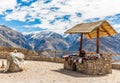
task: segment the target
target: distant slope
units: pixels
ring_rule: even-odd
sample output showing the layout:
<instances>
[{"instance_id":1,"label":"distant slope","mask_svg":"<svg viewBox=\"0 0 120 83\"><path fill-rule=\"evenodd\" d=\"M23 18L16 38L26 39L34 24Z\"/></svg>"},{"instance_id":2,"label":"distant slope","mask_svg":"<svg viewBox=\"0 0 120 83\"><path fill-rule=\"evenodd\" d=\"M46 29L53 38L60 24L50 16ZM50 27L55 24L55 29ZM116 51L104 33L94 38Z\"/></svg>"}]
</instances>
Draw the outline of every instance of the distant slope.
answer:
<instances>
[{"instance_id":1,"label":"distant slope","mask_svg":"<svg viewBox=\"0 0 120 83\"><path fill-rule=\"evenodd\" d=\"M74 35L62 36L59 34L54 32L48 31L42 31L38 33L34 33L27 35L26 34L26 38L27 38L29 42L32 46L34 50L49 50L47 49L56 50L68 50L72 52L73 51L78 51L80 44L80 35ZM120 41L119 43L120 39L120 34L118 34L115 36L100 38L100 52L105 52L116 53L120 53ZM89 40L85 38L83 40L83 49L88 52L96 52L96 39L93 39Z\"/></svg>"},{"instance_id":2,"label":"distant slope","mask_svg":"<svg viewBox=\"0 0 120 83\"><path fill-rule=\"evenodd\" d=\"M119 43L120 39L120 34L118 34L115 36L108 37L100 38L100 52L107 52L116 53L120 53L120 41ZM93 39L89 40L85 38L83 40L83 49L89 52L96 52L96 39ZM72 50L78 51L80 43L80 38L81 37L77 38L71 42L73 43L70 44L70 46L69 50L73 51ZM67 41L69 41L68 39Z\"/></svg>"},{"instance_id":3,"label":"distant slope","mask_svg":"<svg viewBox=\"0 0 120 83\"><path fill-rule=\"evenodd\" d=\"M80 42L80 35L71 35L63 36L57 33L50 31L41 31L36 33L32 33L27 35L22 35L22 33L20 33L5 26L1 25L0 26L0 46L14 47L19 48L23 48L35 50L64 50L68 51L66 50L73 51L78 51ZM115 36L100 38L100 52L107 52L116 53L120 53L120 34L118 34ZM83 40L83 49L86 51L91 52L95 52L96 50L96 41L95 39L89 40L88 41L85 37Z\"/></svg>"},{"instance_id":4,"label":"distant slope","mask_svg":"<svg viewBox=\"0 0 120 83\"><path fill-rule=\"evenodd\" d=\"M54 32L48 31L41 31L37 33L31 33L33 34L26 35L26 39L27 38L29 42L32 46L34 50L68 50L69 49L69 45L67 41L66 43L66 40L63 38L64 37L59 34Z\"/></svg>"},{"instance_id":5,"label":"distant slope","mask_svg":"<svg viewBox=\"0 0 120 83\"><path fill-rule=\"evenodd\" d=\"M31 47L27 41L28 40L24 37L25 36L20 33L14 30L2 25L0 25L0 45L3 46L11 47L22 48L31 49Z\"/></svg>"}]
</instances>

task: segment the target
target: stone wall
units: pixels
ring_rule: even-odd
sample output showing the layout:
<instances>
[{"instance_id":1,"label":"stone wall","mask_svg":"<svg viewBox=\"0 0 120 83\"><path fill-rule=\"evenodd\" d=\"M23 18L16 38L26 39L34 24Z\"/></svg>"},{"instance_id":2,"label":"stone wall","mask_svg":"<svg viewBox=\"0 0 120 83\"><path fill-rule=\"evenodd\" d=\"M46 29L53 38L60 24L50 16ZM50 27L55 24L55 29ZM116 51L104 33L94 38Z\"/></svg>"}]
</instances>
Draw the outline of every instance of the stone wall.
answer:
<instances>
[{"instance_id":1,"label":"stone wall","mask_svg":"<svg viewBox=\"0 0 120 83\"><path fill-rule=\"evenodd\" d=\"M75 71L76 71L76 65L73 61L67 62L69 61L64 61L64 69Z\"/></svg>"},{"instance_id":2,"label":"stone wall","mask_svg":"<svg viewBox=\"0 0 120 83\"><path fill-rule=\"evenodd\" d=\"M9 54L8 52L1 51L0 54L0 59L6 59Z\"/></svg>"},{"instance_id":3,"label":"stone wall","mask_svg":"<svg viewBox=\"0 0 120 83\"><path fill-rule=\"evenodd\" d=\"M91 60L84 60L83 63L76 63L76 70L79 72L87 74L99 75L100 74L108 74L112 73L112 67L111 62L109 58L106 60L104 59L106 58L99 58L101 59Z\"/></svg>"},{"instance_id":4,"label":"stone wall","mask_svg":"<svg viewBox=\"0 0 120 83\"><path fill-rule=\"evenodd\" d=\"M115 69L119 69L120 71L120 64L112 64L112 68Z\"/></svg>"},{"instance_id":5,"label":"stone wall","mask_svg":"<svg viewBox=\"0 0 120 83\"><path fill-rule=\"evenodd\" d=\"M90 60L82 60L82 62L81 63L77 61L76 63L75 60L77 59L73 58L68 58L64 63L64 69L73 70L81 73L95 75L104 74L108 74L112 73L112 67L111 60L110 56L108 57L101 58ZM78 58L78 56L75 57Z\"/></svg>"},{"instance_id":6,"label":"stone wall","mask_svg":"<svg viewBox=\"0 0 120 83\"><path fill-rule=\"evenodd\" d=\"M53 57L54 58L48 57L46 57L42 55L38 56L37 55L35 56L31 54L30 55L26 55L24 59L27 60L41 61L47 61L52 62L63 63L63 59L61 59L57 56ZM7 52L1 51L0 54L0 59L6 59L9 54L9 52Z\"/></svg>"},{"instance_id":7,"label":"stone wall","mask_svg":"<svg viewBox=\"0 0 120 83\"><path fill-rule=\"evenodd\" d=\"M29 60L40 61L45 61L52 62L63 63L63 59L61 59L58 57L57 56L53 58L41 56L29 56L25 57L25 60Z\"/></svg>"}]
</instances>

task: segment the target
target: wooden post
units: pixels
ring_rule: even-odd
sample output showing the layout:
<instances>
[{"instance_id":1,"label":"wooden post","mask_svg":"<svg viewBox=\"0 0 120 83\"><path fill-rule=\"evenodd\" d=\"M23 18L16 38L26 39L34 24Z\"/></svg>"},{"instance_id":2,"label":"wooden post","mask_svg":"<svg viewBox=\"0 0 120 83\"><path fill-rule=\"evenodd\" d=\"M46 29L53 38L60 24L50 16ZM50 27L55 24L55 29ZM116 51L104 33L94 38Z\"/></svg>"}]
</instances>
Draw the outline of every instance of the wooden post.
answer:
<instances>
[{"instance_id":1,"label":"wooden post","mask_svg":"<svg viewBox=\"0 0 120 83\"><path fill-rule=\"evenodd\" d=\"M66 51L63 51L63 54L66 55Z\"/></svg>"},{"instance_id":2,"label":"wooden post","mask_svg":"<svg viewBox=\"0 0 120 83\"><path fill-rule=\"evenodd\" d=\"M43 50L42 52L40 49L39 54L40 55L42 55Z\"/></svg>"},{"instance_id":3,"label":"wooden post","mask_svg":"<svg viewBox=\"0 0 120 83\"><path fill-rule=\"evenodd\" d=\"M55 59L57 55L55 50L52 51L54 55L54 57Z\"/></svg>"},{"instance_id":4,"label":"wooden post","mask_svg":"<svg viewBox=\"0 0 120 83\"><path fill-rule=\"evenodd\" d=\"M97 28L96 34L97 32L96 44L96 53L99 53L99 28Z\"/></svg>"},{"instance_id":5,"label":"wooden post","mask_svg":"<svg viewBox=\"0 0 120 83\"><path fill-rule=\"evenodd\" d=\"M55 52L55 56L57 57L56 50Z\"/></svg>"},{"instance_id":6,"label":"wooden post","mask_svg":"<svg viewBox=\"0 0 120 83\"><path fill-rule=\"evenodd\" d=\"M82 46L83 38L83 33L81 33L80 44L79 52L80 54L82 50Z\"/></svg>"}]
</instances>

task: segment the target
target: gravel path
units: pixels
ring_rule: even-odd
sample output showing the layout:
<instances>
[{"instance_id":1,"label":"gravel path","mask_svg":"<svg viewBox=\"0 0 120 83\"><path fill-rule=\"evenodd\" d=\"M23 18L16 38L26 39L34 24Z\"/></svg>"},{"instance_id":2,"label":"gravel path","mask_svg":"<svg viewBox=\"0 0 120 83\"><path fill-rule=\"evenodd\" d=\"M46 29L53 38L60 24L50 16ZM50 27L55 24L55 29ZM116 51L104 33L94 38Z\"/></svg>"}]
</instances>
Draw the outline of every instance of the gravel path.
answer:
<instances>
[{"instance_id":1,"label":"gravel path","mask_svg":"<svg viewBox=\"0 0 120 83\"><path fill-rule=\"evenodd\" d=\"M2 73L1 71L0 76L0 83L120 83L120 70L112 70L112 74L110 74L99 76L94 76L81 74L73 71L68 71L63 69L63 64L53 63L49 62L35 61L25 61L25 65L24 63L25 68L24 71L15 73ZM0 66L1 64L1 59L0 61ZM2 70L1 68L0 71Z\"/></svg>"}]
</instances>

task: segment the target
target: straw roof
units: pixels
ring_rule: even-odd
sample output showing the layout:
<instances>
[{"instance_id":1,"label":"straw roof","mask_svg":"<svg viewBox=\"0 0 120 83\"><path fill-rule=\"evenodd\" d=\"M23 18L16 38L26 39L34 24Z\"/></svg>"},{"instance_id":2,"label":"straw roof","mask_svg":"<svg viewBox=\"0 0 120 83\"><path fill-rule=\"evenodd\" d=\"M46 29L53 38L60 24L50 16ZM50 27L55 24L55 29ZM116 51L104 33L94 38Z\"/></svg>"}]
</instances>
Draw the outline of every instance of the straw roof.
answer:
<instances>
[{"instance_id":1,"label":"straw roof","mask_svg":"<svg viewBox=\"0 0 120 83\"><path fill-rule=\"evenodd\" d=\"M98 21L98 22L84 23L78 24L72 28L66 31L65 33L74 34L78 34L83 33L88 39L95 38L96 38L97 32L98 29L99 31L99 37L113 36L114 35L117 33L110 24L106 21Z\"/></svg>"}]
</instances>

